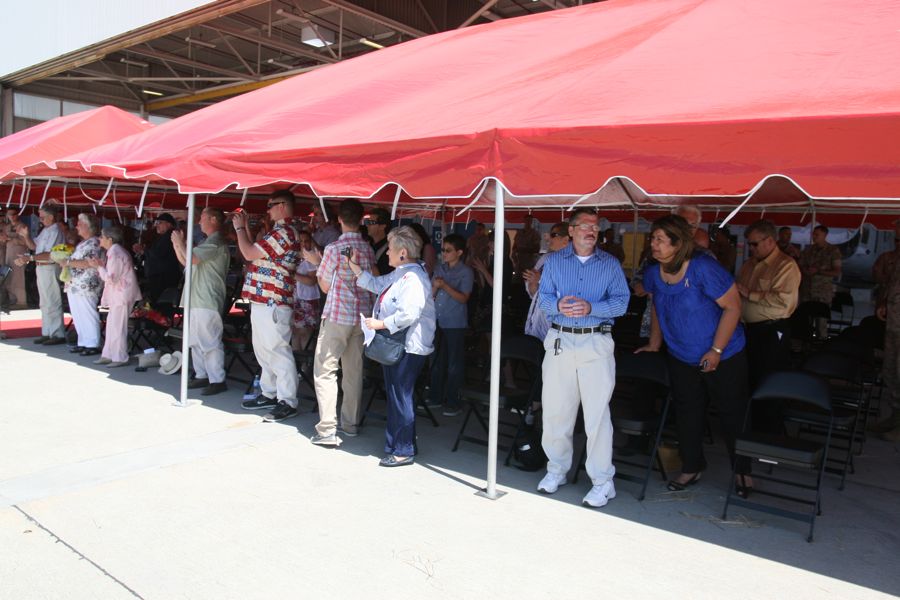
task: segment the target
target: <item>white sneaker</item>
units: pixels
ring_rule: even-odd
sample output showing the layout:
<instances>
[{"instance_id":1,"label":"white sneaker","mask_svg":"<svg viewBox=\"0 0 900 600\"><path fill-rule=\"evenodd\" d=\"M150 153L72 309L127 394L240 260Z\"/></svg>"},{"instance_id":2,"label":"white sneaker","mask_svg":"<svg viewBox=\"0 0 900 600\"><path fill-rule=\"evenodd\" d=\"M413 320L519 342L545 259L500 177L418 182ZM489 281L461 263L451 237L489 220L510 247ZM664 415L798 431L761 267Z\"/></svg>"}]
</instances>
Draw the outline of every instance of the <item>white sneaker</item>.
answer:
<instances>
[{"instance_id":1,"label":"white sneaker","mask_svg":"<svg viewBox=\"0 0 900 600\"><path fill-rule=\"evenodd\" d=\"M613 482L610 480L601 485L594 485L583 499L583 505L595 508L599 508L605 506L609 500L615 498L616 494Z\"/></svg>"},{"instance_id":2,"label":"white sneaker","mask_svg":"<svg viewBox=\"0 0 900 600\"><path fill-rule=\"evenodd\" d=\"M565 474L557 474L548 472L541 480L537 487L538 492L549 494L555 493L559 487L564 485L568 482Z\"/></svg>"}]
</instances>

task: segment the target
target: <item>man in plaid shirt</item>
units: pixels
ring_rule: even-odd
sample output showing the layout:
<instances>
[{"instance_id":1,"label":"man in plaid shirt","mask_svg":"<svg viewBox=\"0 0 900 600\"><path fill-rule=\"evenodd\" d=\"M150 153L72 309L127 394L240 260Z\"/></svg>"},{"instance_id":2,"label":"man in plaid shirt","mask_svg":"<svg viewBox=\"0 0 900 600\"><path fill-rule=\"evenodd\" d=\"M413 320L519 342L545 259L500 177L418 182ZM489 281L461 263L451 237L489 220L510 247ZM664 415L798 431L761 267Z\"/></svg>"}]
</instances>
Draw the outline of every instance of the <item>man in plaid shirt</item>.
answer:
<instances>
[{"instance_id":1,"label":"man in plaid shirt","mask_svg":"<svg viewBox=\"0 0 900 600\"><path fill-rule=\"evenodd\" d=\"M338 239L325 247L317 273L319 285L327 297L323 310L314 363L314 377L320 420L316 427L316 433L311 439L312 443L325 446L336 446L341 443L337 435L337 374L339 363L342 369L342 381L343 401L341 415L341 432L350 437L358 435L362 386L363 335L360 326L360 313L370 317L373 307L373 297L369 292L357 286L357 279L341 255L351 250L357 251L361 268L371 271L375 264L373 249L359 231L364 211L359 200L349 199L340 204L339 217L342 233Z\"/></svg>"}]
</instances>

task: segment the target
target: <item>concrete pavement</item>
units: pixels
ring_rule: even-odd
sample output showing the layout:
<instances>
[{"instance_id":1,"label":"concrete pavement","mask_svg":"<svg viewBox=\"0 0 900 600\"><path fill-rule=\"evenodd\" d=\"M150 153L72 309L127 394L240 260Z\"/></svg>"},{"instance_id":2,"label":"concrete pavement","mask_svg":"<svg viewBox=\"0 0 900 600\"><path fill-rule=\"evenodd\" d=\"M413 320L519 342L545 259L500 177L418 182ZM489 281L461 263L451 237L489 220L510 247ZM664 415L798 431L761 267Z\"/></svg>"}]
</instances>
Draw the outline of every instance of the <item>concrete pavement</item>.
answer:
<instances>
[{"instance_id":1,"label":"concrete pavement","mask_svg":"<svg viewBox=\"0 0 900 600\"><path fill-rule=\"evenodd\" d=\"M125 368L105 369L67 353L66 348L33 346L30 340L0 341L0 446L0 598L285 598L289 597L458 598L490 597L519 599L598 596L724 598L879 598L900 594L898 448L872 440L843 493L829 479L815 543L806 544L803 524L733 508L728 523L720 520L725 485L724 452L718 445L709 449L715 466L691 492L672 494L654 479L645 502L636 502L634 484L617 483L618 496L603 510L588 510L579 504L588 487L585 476L550 497L533 492L540 475L500 466L499 482L506 495L494 502L475 496L485 472L485 449L465 442L456 454L449 451L461 418L445 419L437 430L424 420L418 422L420 456L414 466L394 469L376 467L384 445L382 424L372 419L358 438L346 438L340 451L313 447L308 441L316 420L308 401L303 415L280 424L261 423L261 414L240 410L240 389L181 408L173 405L179 378Z\"/></svg>"}]
</instances>

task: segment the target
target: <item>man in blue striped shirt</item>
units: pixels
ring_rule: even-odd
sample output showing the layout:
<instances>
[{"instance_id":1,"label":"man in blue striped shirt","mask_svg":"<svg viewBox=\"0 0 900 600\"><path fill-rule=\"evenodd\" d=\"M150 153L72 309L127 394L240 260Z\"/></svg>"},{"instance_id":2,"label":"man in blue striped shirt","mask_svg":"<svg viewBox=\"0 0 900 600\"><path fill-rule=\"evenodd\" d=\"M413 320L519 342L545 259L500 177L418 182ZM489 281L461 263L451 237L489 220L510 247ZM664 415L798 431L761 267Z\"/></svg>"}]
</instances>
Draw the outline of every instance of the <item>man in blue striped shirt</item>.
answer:
<instances>
[{"instance_id":1,"label":"man in blue striped shirt","mask_svg":"<svg viewBox=\"0 0 900 600\"><path fill-rule=\"evenodd\" d=\"M542 446L548 458L547 473L538 486L538 491L551 494L564 484L573 458L572 436L580 402L583 408L587 446L586 470L592 481L592 488L582 501L586 506L601 507L616 496L613 481L615 470L612 464L612 423L608 406L615 383L614 343L611 334L612 321L626 311L630 294L624 274L617 259L596 247L599 229L597 212L588 208L579 208L573 212L569 220L571 244L546 258L538 292L540 305L552 326L544 340L545 354L543 365L543 429Z\"/></svg>"}]
</instances>

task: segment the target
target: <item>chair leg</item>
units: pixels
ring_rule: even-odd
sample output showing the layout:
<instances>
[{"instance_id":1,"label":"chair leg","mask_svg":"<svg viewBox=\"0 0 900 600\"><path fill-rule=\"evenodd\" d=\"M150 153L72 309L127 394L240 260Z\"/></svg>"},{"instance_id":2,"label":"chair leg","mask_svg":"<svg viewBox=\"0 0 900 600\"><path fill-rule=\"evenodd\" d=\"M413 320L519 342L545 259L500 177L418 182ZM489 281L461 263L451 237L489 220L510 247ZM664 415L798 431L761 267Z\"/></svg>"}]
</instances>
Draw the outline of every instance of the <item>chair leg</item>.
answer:
<instances>
[{"instance_id":1,"label":"chair leg","mask_svg":"<svg viewBox=\"0 0 900 600\"><path fill-rule=\"evenodd\" d=\"M371 393L367 402L366 403L365 408L358 424L360 428L363 426L370 411L376 395L378 391L378 386L373 385Z\"/></svg>"},{"instance_id":2,"label":"chair leg","mask_svg":"<svg viewBox=\"0 0 900 600\"><path fill-rule=\"evenodd\" d=\"M735 487L733 483L729 483L727 487L727 492L724 506L722 516L722 520L727 520L727 511L730 503L731 497L735 490ZM737 473L736 474L737 465L737 460L735 460L732 468L732 472L731 477L729 481L734 483Z\"/></svg>"},{"instance_id":3,"label":"chair leg","mask_svg":"<svg viewBox=\"0 0 900 600\"><path fill-rule=\"evenodd\" d=\"M472 403L470 402L465 416L462 423L454 444L451 451L456 452L460 443L462 437L468 422L471 415L474 410Z\"/></svg>"}]
</instances>

